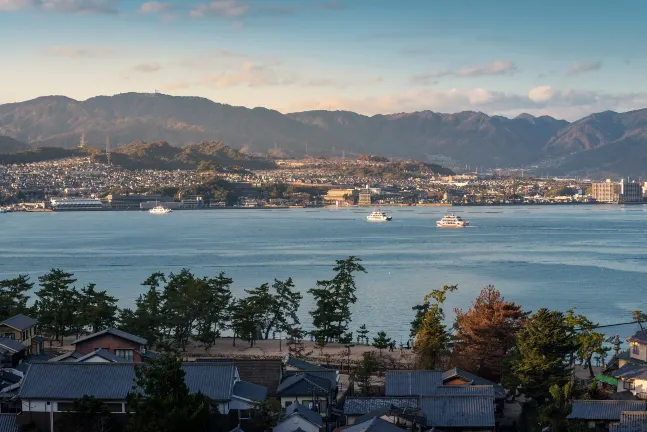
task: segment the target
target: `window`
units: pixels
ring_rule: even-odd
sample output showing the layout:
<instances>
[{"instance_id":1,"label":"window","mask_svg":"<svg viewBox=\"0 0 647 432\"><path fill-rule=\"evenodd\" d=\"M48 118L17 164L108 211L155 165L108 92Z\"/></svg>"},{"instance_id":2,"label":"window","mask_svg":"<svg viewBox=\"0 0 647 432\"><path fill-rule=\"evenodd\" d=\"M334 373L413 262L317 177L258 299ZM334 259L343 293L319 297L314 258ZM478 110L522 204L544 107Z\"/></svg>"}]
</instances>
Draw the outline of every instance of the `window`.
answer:
<instances>
[{"instance_id":1,"label":"window","mask_svg":"<svg viewBox=\"0 0 647 432\"><path fill-rule=\"evenodd\" d=\"M4 337L12 339L15 339L15 335L12 331L12 333L6 333L5 332Z\"/></svg>"},{"instance_id":2,"label":"window","mask_svg":"<svg viewBox=\"0 0 647 432\"><path fill-rule=\"evenodd\" d=\"M130 362L134 361L134 351L131 349L116 349L115 351L115 355L124 359Z\"/></svg>"},{"instance_id":3,"label":"window","mask_svg":"<svg viewBox=\"0 0 647 432\"><path fill-rule=\"evenodd\" d=\"M632 353L638 355L640 354L640 345L636 343L634 344L632 344Z\"/></svg>"},{"instance_id":4,"label":"window","mask_svg":"<svg viewBox=\"0 0 647 432\"><path fill-rule=\"evenodd\" d=\"M251 410L239 410L239 419L243 420L244 419L250 419L251 417Z\"/></svg>"},{"instance_id":5,"label":"window","mask_svg":"<svg viewBox=\"0 0 647 432\"><path fill-rule=\"evenodd\" d=\"M623 388L626 390L635 390L635 383L634 381L626 380L624 381L623 382Z\"/></svg>"},{"instance_id":6,"label":"window","mask_svg":"<svg viewBox=\"0 0 647 432\"><path fill-rule=\"evenodd\" d=\"M119 413L123 412L123 407L122 403L105 403L108 411L112 413ZM72 411L73 407L73 402L57 402L57 411L59 412Z\"/></svg>"}]
</instances>

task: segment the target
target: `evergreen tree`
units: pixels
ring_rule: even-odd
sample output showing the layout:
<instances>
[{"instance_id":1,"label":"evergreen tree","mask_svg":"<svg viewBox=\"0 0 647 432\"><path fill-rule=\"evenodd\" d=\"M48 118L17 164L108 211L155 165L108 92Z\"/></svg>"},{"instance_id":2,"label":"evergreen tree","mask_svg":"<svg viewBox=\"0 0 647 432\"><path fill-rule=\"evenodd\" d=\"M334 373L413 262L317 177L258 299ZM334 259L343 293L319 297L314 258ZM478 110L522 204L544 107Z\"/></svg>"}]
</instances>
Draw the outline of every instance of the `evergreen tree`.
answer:
<instances>
[{"instance_id":1,"label":"evergreen tree","mask_svg":"<svg viewBox=\"0 0 647 432\"><path fill-rule=\"evenodd\" d=\"M361 260L357 257L351 256L344 260L337 260L333 270L337 273L333 279L317 281L317 287L308 291L315 299L316 308L310 312L313 319L313 325L317 330L312 332L317 340L324 340L325 342L338 341L348 329L348 325L351 319L350 307L357 302L356 292L355 273L360 272L366 273L365 268L360 264Z\"/></svg>"},{"instance_id":2,"label":"evergreen tree","mask_svg":"<svg viewBox=\"0 0 647 432\"><path fill-rule=\"evenodd\" d=\"M453 350L454 362L457 366L484 378L497 382L501 381L502 371L502 366L510 357L515 344L515 335L522 327L529 314L522 311L521 306L511 302L506 302L500 292L490 285L484 288L467 312L455 309L456 315L456 343Z\"/></svg>"},{"instance_id":3,"label":"evergreen tree","mask_svg":"<svg viewBox=\"0 0 647 432\"><path fill-rule=\"evenodd\" d=\"M565 385L561 386L556 384L550 387L549 392L550 395L548 403L541 408L539 419L542 425L550 427L551 432L569 432L570 430L568 422L565 418L572 412L573 388L573 381L568 381Z\"/></svg>"},{"instance_id":4,"label":"evergreen tree","mask_svg":"<svg viewBox=\"0 0 647 432\"><path fill-rule=\"evenodd\" d=\"M208 400L201 394L191 394L184 380L185 374L181 367L183 362L179 358L168 356L149 364L136 367L136 377L132 392L127 395L127 405L128 419L126 427L126 432L181 432L186 431L201 432L210 430L212 422Z\"/></svg>"},{"instance_id":5,"label":"evergreen tree","mask_svg":"<svg viewBox=\"0 0 647 432\"><path fill-rule=\"evenodd\" d=\"M41 289L35 293L38 299L35 303L35 307L38 312L38 318L40 327L42 331L53 336L58 341L63 345L63 337L72 333L76 322L75 315L77 313L76 304L76 291L72 286L76 280L72 278L73 274L57 269L53 269L47 274L39 277Z\"/></svg>"},{"instance_id":6,"label":"evergreen tree","mask_svg":"<svg viewBox=\"0 0 647 432\"><path fill-rule=\"evenodd\" d=\"M365 324L362 324L358 330L357 331L357 335L358 333L360 343L366 342L368 345L368 336L369 330L367 329Z\"/></svg>"},{"instance_id":7,"label":"evergreen tree","mask_svg":"<svg viewBox=\"0 0 647 432\"><path fill-rule=\"evenodd\" d=\"M198 296L196 299L196 310L197 314L195 339L203 344L205 350L209 350L220 336L230 319L230 305L232 300L231 287L233 280L227 277L221 272L217 277L213 278L203 279L199 286Z\"/></svg>"},{"instance_id":8,"label":"evergreen tree","mask_svg":"<svg viewBox=\"0 0 647 432\"><path fill-rule=\"evenodd\" d=\"M288 347L288 352L291 357L301 358L306 357L313 352L307 352L303 340L304 332L300 327L296 326L287 330L288 339L286 343Z\"/></svg>"},{"instance_id":9,"label":"evergreen tree","mask_svg":"<svg viewBox=\"0 0 647 432\"><path fill-rule=\"evenodd\" d=\"M93 334L104 329L113 327L117 319L117 314L118 310L117 303L117 299L107 294L107 291L97 291L95 283L91 283L86 287L82 288L80 293L78 302L80 318L82 325L90 327Z\"/></svg>"},{"instance_id":10,"label":"evergreen tree","mask_svg":"<svg viewBox=\"0 0 647 432\"><path fill-rule=\"evenodd\" d=\"M25 294L33 288L34 284L30 282L29 276L25 275L19 275L15 279L0 280L0 321L1 321L19 314L29 314L34 312L27 307L27 302L30 297Z\"/></svg>"},{"instance_id":11,"label":"evergreen tree","mask_svg":"<svg viewBox=\"0 0 647 432\"><path fill-rule=\"evenodd\" d=\"M381 353L383 349L387 349L390 345L392 341L391 339L387 337L387 334L383 331L379 331L376 338L375 336L373 339L373 346L379 350L381 355Z\"/></svg>"},{"instance_id":12,"label":"evergreen tree","mask_svg":"<svg viewBox=\"0 0 647 432\"><path fill-rule=\"evenodd\" d=\"M517 336L518 357L512 362L512 371L520 383L521 393L537 402L540 406L546 401L550 394L549 390L554 385L563 386L569 381L572 371L569 361L572 352L576 349L568 322L563 314L558 311L552 311L542 308L537 311L527 322Z\"/></svg>"},{"instance_id":13,"label":"evergreen tree","mask_svg":"<svg viewBox=\"0 0 647 432\"><path fill-rule=\"evenodd\" d=\"M438 367L441 354L446 350L450 337L448 332L443 322L445 317L444 311L441 307L445 300L447 293L457 290L457 285L445 286L439 290L434 290L424 298L425 303L429 302L429 309L425 313L416 336L415 347L416 356L419 367L426 369L435 369Z\"/></svg>"},{"instance_id":14,"label":"evergreen tree","mask_svg":"<svg viewBox=\"0 0 647 432\"><path fill-rule=\"evenodd\" d=\"M600 355L603 359L611 348L605 346L605 335L595 331L596 325L583 315L575 314L575 307L566 311L566 320L574 337L574 344L577 348L573 356L585 364L589 367L590 378L596 378L592 366L592 360L594 355Z\"/></svg>"},{"instance_id":15,"label":"evergreen tree","mask_svg":"<svg viewBox=\"0 0 647 432\"><path fill-rule=\"evenodd\" d=\"M85 395L83 398L72 401L72 407L67 411L63 412L60 418L56 423L56 430L63 432L109 432L116 430L113 418L106 404L92 396Z\"/></svg>"},{"instance_id":16,"label":"evergreen tree","mask_svg":"<svg viewBox=\"0 0 647 432\"><path fill-rule=\"evenodd\" d=\"M369 396L372 382L372 377L378 370L379 363L374 351L363 352L360 362L357 365L351 372L350 377L352 382L359 387L361 394L365 396Z\"/></svg>"},{"instance_id":17,"label":"evergreen tree","mask_svg":"<svg viewBox=\"0 0 647 432\"><path fill-rule=\"evenodd\" d=\"M256 302L249 298L235 300L232 304L231 311L231 326L237 336L244 341L249 342L252 348L255 342L258 338L260 327L259 323L264 313L263 305Z\"/></svg>"},{"instance_id":18,"label":"evergreen tree","mask_svg":"<svg viewBox=\"0 0 647 432\"><path fill-rule=\"evenodd\" d=\"M199 280L187 269L183 269L177 274L171 273L168 278L168 281L163 291L163 297L164 301L162 309L162 314L168 335L172 340L175 346L184 351L194 330L199 313L196 307L200 304L207 300L200 295L204 293L204 285L203 281Z\"/></svg>"},{"instance_id":19,"label":"evergreen tree","mask_svg":"<svg viewBox=\"0 0 647 432\"><path fill-rule=\"evenodd\" d=\"M158 272L148 277L141 285L149 288L145 294L141 294L136 301L136 307L135 311L128 309L121 310L119 321L121 329L130 333L135 334L144 338L148 341L149 346L153 346L159 341L162 336L164 327L164 317L162 312L164 300L159 289L162 283L166 282L165 274Z\"/></svg>"},{"instance_id":20,"label":"evergreen tree","mask_svg":"<svg viewBox=\"0 0 647 432\"><path fill-rule=\"evenodd\" d=\"M420 329L425 315L429 310L430 306L430 302L426 300L423 304L414 306L412 308L413 311L415 311L415 315L414 319L411 323L410 333L410 337L415 337Z\"/></svg>"}]
</instances>

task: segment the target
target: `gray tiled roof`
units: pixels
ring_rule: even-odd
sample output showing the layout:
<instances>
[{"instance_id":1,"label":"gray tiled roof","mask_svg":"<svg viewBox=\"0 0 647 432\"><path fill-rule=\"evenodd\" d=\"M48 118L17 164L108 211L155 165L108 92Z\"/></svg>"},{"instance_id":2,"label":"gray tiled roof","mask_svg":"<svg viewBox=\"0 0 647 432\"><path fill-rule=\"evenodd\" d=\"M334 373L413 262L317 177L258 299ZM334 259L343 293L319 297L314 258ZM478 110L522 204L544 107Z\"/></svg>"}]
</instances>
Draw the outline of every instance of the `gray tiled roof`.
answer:
<instances>
[{"instance_id":1,"label":"gray tiled roof","mask_svg":"<svg viewBox=\"0 0 647 432\"><path fill-rule=\"evenodd\" d=\"M241 398L253 401L260 402L265 400L267 396L268 390L266 387L261 386L251 383L243 381L238 381L234 386L233 391L233 395Z\"/></svg>"},{"instance_id":2,"label":"gray tiled roof","mask_svg":"<svg viewBox=\"0 0 647 432\"><path fill-rule=\"evenodd\" d=\"M442 377L443 373L440 371L387 371L385 375L385 390L386 396L417 396L429 394L437 387L442 384Z\"/></svg>"},{"instance_id":3,"label":"gray tiled roof","mask_svg":"<svg viewBox=\"0 0 647 432\"><path fill-rule=\"evenodd\" d=\"M647 379L647 365L642 365L627 363L617 370L610 375L616 378L629 379Z\"/></svg>"},{"instance_id":4,"label":"gray tiled roof","mask_svg":"<svg viewBox=\"0 0 647 432\"><path fill-rule=\"evenodd\" d=\"M647 430L647 411L640 411L638 412L621 412L620 425L610 425L610 432L643 432Z\"/></svg>"},{"instance_id":5,"label":"gray tiled roof","mask_svg":"<svg viewBox=\"0 0 647 432\"><path fill-rule=\"evenodd\" d=\"M642 330L638 331L632 336L628 338L627 339L627 340L632 341L638 341L647 342L647 330Z\"/></svg>"},{"instance_id":6,"label":"gray tiled roof","mask_svg":"<svg viewBox=\"0 0 647 432\"><path fill-rule=\"evenodd\" d=\"M2 370L0 370L0 380L3 380L13 384L19 383L21 381L22 377L18 375Z\"/></svg>"},{"instance_id":7,"label":"gray tiled roof","mask_svg":"<svg viewBox=\"0 0 647 432\"><path fill-rule=\"evenodd\" d=\"M404 430L391 423L386 421L379 418L375 418L365 422L354 425L348 428L344 429L344 432L401 432Z\"/></svg>"},{"instance_id":8,"label":"gray tiled roof","mask_svg":"<svg viewBox=\"0 0 647 432\"><path fill-rule=\"evenodd\" d=\"M293 357L288 357L286 364L301 370L307 371L322 370L320 371L332 370L327 368Z\"/></svg>"},{"instance_id":9,"label":"gray tiled roof","mask_svg":"<svg viewBox=\"0 0 647 432\"><path fill-rule=\"evenodd\" d=\"M482 386L493 386L495 393L504 396L505 394L505 390L501 385L494 382L478 376L474 374L459 368L453 368L443 373L443 382L459 377L464 379L468 381L473 385Z\"/></svg>"},{"instance_id":10,"label":"gray tiled roof","mask_svg":"<svg viewBox=\"0 0 647 432\"><path fill-rule=\"evenodd\" d=\"M2 347L7 349L12 352L19 352L26 349L26 346L16 340L10 338L4 337L0 337L0 347Z\"/></svg>"},{"instance_id":11,"label":"gray tiled roof","mask_svg":"<svg viewBox=\"0 0 647 432\"><path fill-rule=\"evenodd\" d=\"M142 367L144 364L126 363L109 363L47 362L32 364L21 386L20 395L22 399L73 399L80 398L87 394L103 400L124 400L134 385L135 367ZM226 364L184 363L181 368L185 371L185 382L191 392L196 393L200 392L213 400L222 401L231 399L235 369L233 365Z\"/></svg>"},{"instance_id":12,"label":"gray tiled roof","mask_svg":"<svg viewBox=\"0 0 647 432\"><path fill-rule=\"evenodd\" d=\"M20 331L23 331L32 327L39 322L35 319L22 314L19 314L4 321L0 323L0 325L5 325L13 328Z\"/></svg>"},{"instance_id":13,"label":"gray tiled roof","mask_svg":"<svg viewBox=\"0 0 647 432\"><path fill-rule=\"evenodd\" d=\"M83 354L77 351L71 351L52 358L48 361L54 362L75 361L80 358L83 357Z\"/></svg>"},{"instance_id":14,"label":"gray tiled roof","mask_svg":"<svg viewBox=\"0 0 647 432\"><path fill-rule=\"evenodd\" d=\"M102 348L77 358L76 361L79 362L84 362L88 359L94 356L98 356L110 362L121 362L119 363L127 362L126 360L113 354Z\"/></svg>"},{"instance_id":15,"label":"gray tiled roof","mask_svg":"<svg viewBox=\"0 0 647 432\"><path fill-rule=\"evenodd\" d=\"M291 371L284 371L282 376L285 378L296 375L303 374L307 373L309 375L324 378L330 381L333 386L336 386L338 376L336 371L332 370L315 370L311 371L293 370Z\"/></svg>"},{"instance_id":16,"label":"gray tiled roof","mask_svg":"<svg viewBox=\"0 0 647 432\"><path fill-rule=\"evenodd\" d=\"M421 398L420 407L425 416L426 426L430 427L447 428L488 428L495 426L495 409L493 397L479 396L424 396Z\"/></svg>"},{"instance_id":17,"label":"gray tiled roof","mask_svg":"<svg viewBox=\"0 0 647 432\"><path fill-rule=\"evenodd\" d=\"M19 429L16 423L16 415L12 414L0 414L0 432L18 432Z\"/></svg>"},{"instance_id":18,"label":"gray tiled roof","mask_svg":"<svg viewBox=\"0 0 647 432\"><path fill-rule=\"evenodd\" d=\"M486 396L495 397L495 392L494 387L490 385L465 385L461 386L451 385L445 385L434 388L430 394L436 395L440 395L479 396Z\"/></svg>"},{"instance_id":19,"label":"gray tiled roof","mask_svg":"<svg viewBox=\"0 0 647 432\"><path fill-rule=\"evenodd\" d=\"M361 415L369 413L385 407L408 408L417 408L419 403L419 399L411 397L382 397L378 398L374 397L364 397L354 398L350 397L345 399L343 409L344 415Z\"/></svg>"},{"instance_id":20,"label":"gray tiled roof","mask_svg":"<svg viewBox=\"0 0 647 432\"><path fill-rule=\"evenodd\" d=\"M627 401L603 400L599 401L591 400L576 400L573 404L572 413L566 418L570 419L593 420L602 420L619 421L621 417L621 413L627 411L645 411L647 408L647 402L643 401Z\"/></svg>"},{"instance_id":21,"label":"gray tiled roof","mask_svg":"<svg viewBox=\"0 0 647 432\"><path fill-rule=\"evenodd\" d=\"M297 414L309 421L311 423L320 427L324 426L323 425L323 419L320 414L297 402L294 402L286 408L286 419L291 417L296 414Z\"/></svg>"},{"instance_id":22,"label":"gray tiled roof","mask_svg":"<svg viewBox=\"0 0 647 432\"><path fill-rule=\"evenodd\" d=\"M273 394L276 390L281 380L282 366L281 360L273 360L239 359L235 359L234 363L239 373L241 380L267 387L269 392Z\"/></svg>"},{"instance_id":23,"label":"gray tiled roof","mask_svg":"<svg viewBox=\"0 0 647 432\"><path fill-rule=\"evenodd\" d=\"M327 379L310 375L307 373L294 375L282 380L277 389L276 393L281 396L293 396L318 395L327 396L332 389L331 382Z\"/></svg>"},{"instance_id":24,"label":"gray tiled roof","mask_svg":"<svg viewBox=\"0 0 647 432\"><path fill-rule=\"evenodd\" d=\"M138 336L116 329L111 328L105 330L82 337L73 342L72 341L72 345L95 338L101 336L105 334L110 334L117 337L131 341L137 343L141 345L147 345L147 340Z\"/></svg>"}]
</instances>

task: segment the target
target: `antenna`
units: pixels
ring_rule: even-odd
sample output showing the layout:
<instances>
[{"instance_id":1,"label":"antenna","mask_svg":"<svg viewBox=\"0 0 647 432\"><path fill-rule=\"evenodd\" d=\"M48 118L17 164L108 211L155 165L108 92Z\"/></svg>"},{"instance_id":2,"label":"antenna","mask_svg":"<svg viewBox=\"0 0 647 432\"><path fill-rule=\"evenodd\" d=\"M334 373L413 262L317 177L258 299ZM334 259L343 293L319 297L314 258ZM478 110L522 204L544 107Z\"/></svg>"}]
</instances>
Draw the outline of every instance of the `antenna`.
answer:
<instances>
[{"instance_id":1,"label":"antenna","mask_svg":"<svg viewBox=\"0 0 647 432\"><path fill-rule=\"evenodd\" d=\"M308 144L306 141L305 146L305 151L307 157L308 155Z\"/></svg>"},{"instance_id":2,"label":"antenna","mask_svg":"<svg viewBox=\"0 0 647 432\"><path fill-rule=\"evenodd\" d=\"M107 164L110 165L111 165L111 161L110 144L110 138L108 135L106 138L106 150Z\"/></svg>"},{"instance_id":3,"label":"antenna","mask_svg":"<svg viewBox=\"0 0 647 432\"><path fill-rule=\"evenodd\" d=\"M85 140L84 132L82 132L80 140L80 143L79 148L84 149L86 145Z\"/></svg>"}]
</instances>

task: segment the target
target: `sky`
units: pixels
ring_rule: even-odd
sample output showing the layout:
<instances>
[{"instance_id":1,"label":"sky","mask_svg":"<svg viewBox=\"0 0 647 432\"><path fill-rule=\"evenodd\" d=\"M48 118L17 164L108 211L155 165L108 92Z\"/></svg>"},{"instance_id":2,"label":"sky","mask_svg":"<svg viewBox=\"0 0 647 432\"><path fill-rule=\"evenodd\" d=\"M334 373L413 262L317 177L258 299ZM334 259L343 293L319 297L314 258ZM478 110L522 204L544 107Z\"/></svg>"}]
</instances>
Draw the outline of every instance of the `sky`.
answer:
<instances>
[{"instance_id":1,"label":"sky","mask_svg":"<svg viewBox=\"0 0 647 432\"><path fill-rule=\"evenodd\" d=\"M573 120L604 110L624 111L647 107L647 24L647 1L641 0L398 0L195 0L163 1L119 0L0 0L0 39L5 43L0 53L0 103L18 102L46 95L64 95L78 100L127 92L159 92L181 96L200 96L222 103L252 107L261 106L287 112L318 109L349 110L369 115L427 110L446 112L473 110L508 116L527 113Z\"/></svg>"}]
</instances>

